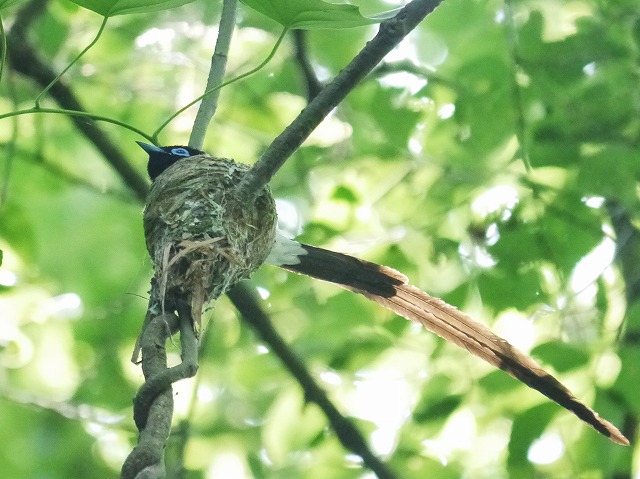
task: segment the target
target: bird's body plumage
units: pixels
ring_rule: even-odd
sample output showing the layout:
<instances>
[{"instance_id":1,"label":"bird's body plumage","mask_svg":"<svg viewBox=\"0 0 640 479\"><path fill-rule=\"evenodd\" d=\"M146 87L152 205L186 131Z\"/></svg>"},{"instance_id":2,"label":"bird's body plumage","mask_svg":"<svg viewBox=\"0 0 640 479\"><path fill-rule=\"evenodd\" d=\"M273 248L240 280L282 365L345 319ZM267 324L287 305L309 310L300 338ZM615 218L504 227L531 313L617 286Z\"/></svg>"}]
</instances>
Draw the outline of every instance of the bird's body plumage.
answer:
<instances>
[{"instance_id":1,"label":"bird's body plumage","mask_svg":"<svg viewBox=\"0 0 640 479\"><path fill-rule=\"evenodd\" d=\"M148 170L154 182L145 213L145 232L164 237L163 241L152 240L149 248L157 268L165 268L172 260L166 260L167 248L173 248L174 258L190 247L184 243L184 231L193 234L191 225L198 223L199 241L208 241L228 235L229 224L234 229L244 229L249 232L234 248L235 253L196 256L184 261L181 274L206 260L220 263L206 268L219 272L212 282L200 282L196 287L208 287L214 292L207 295L208 300L217 297L238 281L245 278L265 261L293 272L303 274L333 283L364 296L403 317L418 322L431 331L467 350L490 364L503 370L566 408L616 443L628 445L628 441L615 427L573 396L570 391L532 359L495 334L490 329L451 306L411 285L403 274L393 269L340 253L302 244L277 234L275 209L271 210L272 199L267 189L261 194L254 205L238 204L234 205L234 190L248 168L228 159L220 159L186 147L158 147L140 144L150 155ZM229 271L236 267L236 255L247 255L241 251L254 248L255 229L264 229L260 252L240 274L229 277ZM171 165L180 160L185 170L194 169L183 178L173 178ZM239 209L250 210L249 220L239 219L234 212ZM195 215L189 211L194 201L206 210ZM217 240L216 246L233 243L228 238ZM188 293L185 288L192 288L193 284L178 284L180 291ZM179 193L179 199L167 200L164 195L173 196ZM216 216L214 222L205 218L206 214ZM273 211L264 220L265 211ZM161 233L164 227L170 233ZM157 207L156 203L168 204Z\"/></svg>"}]
</instances>

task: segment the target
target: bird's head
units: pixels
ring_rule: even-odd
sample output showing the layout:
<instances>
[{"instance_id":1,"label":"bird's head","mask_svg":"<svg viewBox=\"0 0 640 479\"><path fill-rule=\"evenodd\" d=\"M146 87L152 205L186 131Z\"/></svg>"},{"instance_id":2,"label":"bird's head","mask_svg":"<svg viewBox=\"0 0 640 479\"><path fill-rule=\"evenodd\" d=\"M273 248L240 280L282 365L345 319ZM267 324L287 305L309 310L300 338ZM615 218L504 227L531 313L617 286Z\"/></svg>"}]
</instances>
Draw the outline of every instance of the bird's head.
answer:
<instances>
[{"instance_id":1,"label":"bird's head","mask_svg":"<svg viewBox=\"0 0 640 479\"><path fill-rule=\"evenodd\" d=\"M181 159L188 157L204 154L204 152L197 149L186 146L167 146L161 147L141 142L137 142L140 147L146 151L149 156L148 166L147 167L148 173L152 181L159 175L173 164Z\"/></svg>"}]
</instances>

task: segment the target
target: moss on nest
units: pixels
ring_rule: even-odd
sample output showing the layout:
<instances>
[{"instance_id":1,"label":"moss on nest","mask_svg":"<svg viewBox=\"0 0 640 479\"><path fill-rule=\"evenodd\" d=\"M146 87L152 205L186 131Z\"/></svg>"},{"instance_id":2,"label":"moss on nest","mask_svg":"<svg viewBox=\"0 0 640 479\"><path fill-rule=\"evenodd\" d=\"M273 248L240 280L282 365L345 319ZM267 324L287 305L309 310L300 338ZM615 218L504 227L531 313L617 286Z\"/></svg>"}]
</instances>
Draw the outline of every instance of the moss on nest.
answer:
<instances>
[{"instance_id":1,"label":"moss on nest","mask_svg":"<svg viewBox=\"0 0 640 479\"><path fill-rule=\"evenodd\" d=\"M151 188L144 212L144 228L148 250L154 262L156 280L161 289L163 304L174 304L180 300L189 299L196 328L198 327L203 304L220 296L239 281L246 278L264 262L274 243L277 218L274 200L266 187L253 204L245 204L238 196L236 187L248 169L247 165L240 164L230 159L216 158L209 155L199 155L178 161L156 178Z\"/></svg>"}]
</instances>

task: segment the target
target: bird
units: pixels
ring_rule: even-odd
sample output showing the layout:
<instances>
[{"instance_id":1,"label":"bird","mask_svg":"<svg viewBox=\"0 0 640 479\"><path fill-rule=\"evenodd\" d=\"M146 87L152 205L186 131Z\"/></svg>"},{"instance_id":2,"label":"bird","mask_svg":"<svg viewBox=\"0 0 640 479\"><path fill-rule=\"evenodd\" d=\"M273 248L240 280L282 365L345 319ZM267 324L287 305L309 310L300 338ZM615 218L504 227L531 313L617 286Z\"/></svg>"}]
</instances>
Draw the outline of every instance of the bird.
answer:
<instances>
[{"instance_id":1,"label":"bird","mask_svg":"<svg viewBox=\"0 0 640 479\"><path fill-rule=\"evenodd\" d=\"M571 412L618 445L629 445L629 441L616 427L574 396L571 391L533 359L494 333L486 326L445 302L410 284L406 276L393 268L364 260L342 253L301 243L288 237L277 228L277 217L270 191L266 188L258 196L257 205L235 204L234 189L250 167L225 158L219 158L188 146L159 146L137 142L148 155L148 174L153 183L145 211L145 230L164 229L171 230L171 245L150 246L147 233L147 243L157 268L167 264L168 247L176 258L193 246L194 238L211 250L211 244L227 246L230 251L210 257L226 275L234 268L233 278L221 282L220 277L189 285L190 291L200 291L193 308L202 308L202 302L216 298L241 280L246 278L263 263L274 265L294 273L305 275L334 284L365 297L403 317L423 325L426 329L463 348L493 366L501 369ZM168 208L147 216L153 202L173 193L177 186L167 187L172 182L184 182L185 175L195 183L184 186L192 196L181 196ZM213 230L194 233L193 224L199 228L211 212L192 213L181 211L202 203L200 210L212 209L217 216L215 222L206 227ZM242 244L234 250L235 228L250 231L243 240L254 249L249 260L238 259L243 253ZM178 225L183 217L189 217L187 233ZM252 218L238 220L238 209ZM190 261L199 264L207 259L201 255ZM192 266L186 264L179 272L184 276ZM177 292L185 293L184 284L177 285ZM257 227L255 218L262 218L262 227ZM229 205L226 212L221 204ZM214 292L202 293L203 288Z\"/></svg>"}]
</instances>

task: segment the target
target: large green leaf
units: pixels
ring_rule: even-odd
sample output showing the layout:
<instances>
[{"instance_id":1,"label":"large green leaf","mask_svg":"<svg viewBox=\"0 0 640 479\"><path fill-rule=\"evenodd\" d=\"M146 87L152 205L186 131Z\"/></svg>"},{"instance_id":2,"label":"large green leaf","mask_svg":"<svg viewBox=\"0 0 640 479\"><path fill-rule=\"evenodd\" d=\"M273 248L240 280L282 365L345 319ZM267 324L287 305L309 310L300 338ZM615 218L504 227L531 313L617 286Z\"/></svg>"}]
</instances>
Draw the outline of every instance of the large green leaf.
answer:
<instances>
[{"instance_id":1,"label":"large green leaf","mask_svg":"<svg viewBox=\"0 0 640 479\"><path fill-rule=\"evenodd\" d=\"M529 449L535 440L539 438L543 433L545 429L559 410L556 405L550 402L545 402L524 411L516 416L513 421L511 439L508 447L509 455L507 465L510 478L531 478L536 477L533 465L528 461L527 456Z\"/></svg>"},{"instance_id":2,"label":"large green leaf","mask_svg":"<svg viewBox=\"0 0 640 479\"><path fill-rule=\"evenodd\" d=\"M286 27L292 29L317 29L328 28L333 29L357 27L377 23L393 15L393 12L389 12L369 18L361 15L358 7L347 4L332 4L317 0L241 0L244 4L269 17Z\"/></svg>"},{"instance_id":3,"label":"large green leaf","mask_svg":"<svg viewBox=\"0 0 640 479\"><path fill-rule=\"evenodd\" d=\"M534 348L531 353L535 357L540 359L543 364L551 365L557 371L561 373L587 365L590 357L584 347L580 347L559 341L550 341L539 345Z\"/></svg>"},{"instance_id":4,"label":"large green leaf","mask_svg":"<svg viewBox=\"0 0 640 479\"><path fill-rule=\"evenodd\" d=\"M71 0L73 3L96 12L104 16L111 16L136 13L148 13L177 7L191 2L194 0Z\"/></svg>"},{"instance_id":5,"label":"large green leaf","mask_svg":"<svg viewBox=\"0 0 640 479\"><path fill-rule=\"evenodd\" d=\"M25 0L0 0L0 9L6 8L19 3L23 2Z\"/></svg>"}]
</instances>

